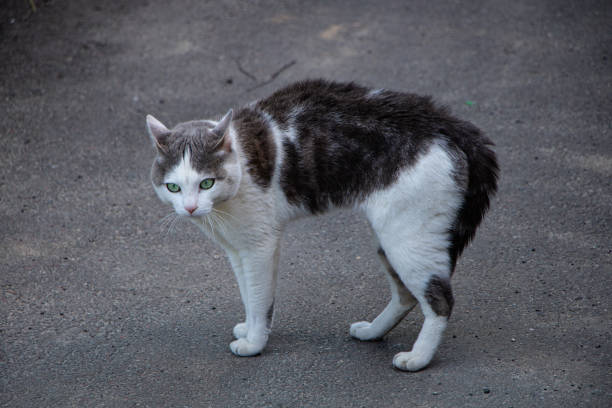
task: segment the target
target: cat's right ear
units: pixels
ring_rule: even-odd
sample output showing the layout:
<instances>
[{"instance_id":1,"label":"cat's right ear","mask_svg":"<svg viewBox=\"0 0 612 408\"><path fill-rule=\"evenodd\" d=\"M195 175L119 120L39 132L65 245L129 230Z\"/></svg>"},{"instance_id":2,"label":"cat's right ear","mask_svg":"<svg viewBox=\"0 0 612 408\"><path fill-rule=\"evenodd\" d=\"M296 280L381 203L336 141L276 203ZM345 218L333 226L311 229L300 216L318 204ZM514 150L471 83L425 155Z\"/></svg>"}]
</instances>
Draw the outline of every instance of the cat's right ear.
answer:
<instances>
[{"instance_id":1,"label":"cat's right ear","mask_svg":"<svg viewBox=\"0 0 612 408\"><path fill-rule=\"evenodd\" d=\"M154 146L161 152L167 151L167 145L168 139L170 132L165 125L164 125L150 114L146 116L146 124L147 130L152 141Z\"/></svg>"},{"instance_id":2,"label":"cat's right ear","mask_svg":"<svg viewBox=\"0 0 612 408\"><path fill-rule=\"evenodd\" d=\"M226 153L230 153L232 149L231 145L232 141L229 133L229 129L231 121L233 117L233 109L229 109L229 110L211 131L214 134L218 137L216 148Z\"/></svg>"}]
</instances>

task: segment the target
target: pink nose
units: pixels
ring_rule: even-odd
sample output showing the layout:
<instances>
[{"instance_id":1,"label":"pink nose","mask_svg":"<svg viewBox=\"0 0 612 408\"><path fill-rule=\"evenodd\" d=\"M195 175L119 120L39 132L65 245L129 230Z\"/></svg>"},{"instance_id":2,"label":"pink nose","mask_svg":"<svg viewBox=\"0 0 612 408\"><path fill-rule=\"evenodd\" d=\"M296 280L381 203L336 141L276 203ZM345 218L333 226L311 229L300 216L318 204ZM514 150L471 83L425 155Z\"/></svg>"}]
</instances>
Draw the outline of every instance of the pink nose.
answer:
<instances>
[{"instance_id":1,"label":"pink nose","mask_svg":"<svg viewBox=\"0 0 612 408\"><path fill-rule=\"evenodd\" d=\"M190 214L194 214L193 213L197 208L197 206L193 205L195 206L185 206L185 210L189 212Z\"/></svg>"}]
</instances>

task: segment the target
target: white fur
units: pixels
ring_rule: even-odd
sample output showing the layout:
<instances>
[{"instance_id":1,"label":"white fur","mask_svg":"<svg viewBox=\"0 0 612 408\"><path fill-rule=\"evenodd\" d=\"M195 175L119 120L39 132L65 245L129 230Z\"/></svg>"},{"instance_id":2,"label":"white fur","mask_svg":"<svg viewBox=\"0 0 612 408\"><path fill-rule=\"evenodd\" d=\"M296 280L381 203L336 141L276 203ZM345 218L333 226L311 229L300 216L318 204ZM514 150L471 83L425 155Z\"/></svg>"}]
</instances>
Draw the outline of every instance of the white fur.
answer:
<instances>
[{"instance_id":1,"label":"white fur","mask_svg":"<svg viewBox=\"0 0 612 408\"><path fill-rule=\"evenodd\" d=\"M369 91L366 95L367 98L372 98L376 97L385 91L384 87L379 89L374 89Z\"/></svg>"},{"instance_id":2,"label":"white fur","mask_svg":"<svg viewBox=\"0 0 612 408\"><path fill-rule=\"evenodd\" d=\"M297 131L294 125L297 117L302 113L304 107L297 106L293 108L288 116L288 129L286 133L286 137L293 143L298 144Z\"/></svg>"}]
</instances>

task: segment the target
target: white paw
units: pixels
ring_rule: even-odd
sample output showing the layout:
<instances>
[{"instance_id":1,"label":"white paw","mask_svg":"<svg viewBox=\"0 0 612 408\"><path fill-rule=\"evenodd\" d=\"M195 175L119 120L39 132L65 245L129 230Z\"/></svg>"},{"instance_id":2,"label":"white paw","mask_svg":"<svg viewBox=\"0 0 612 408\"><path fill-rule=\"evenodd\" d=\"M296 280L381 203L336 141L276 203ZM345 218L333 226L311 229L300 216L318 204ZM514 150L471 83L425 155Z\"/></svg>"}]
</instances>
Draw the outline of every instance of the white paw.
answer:
<instances>
[{"instance_id":1,"label":"white paw","mask_svg":"<svg viewBox=\"0 0 612 408\"><path fill-rule=\"evenodd\" d=\"M247 326L246 322L242 322L235 325L233 329L233 334L236 339L245 338L247 335Z\"/></svg>"},{"instance_id":2,"label":"white paw","mask_svg":"<svg viewBox=\"0 0 612 408\"><path fill-rule=\"evenodd\" d=\"M412 352L401 352L395 355L393 361L393 365L397 368L404 371L416 371L420 370L424 368L430 363L431 357L411 351Z\"/></svg>"},{"instance_id":3,"label":"white paw","mask_svg":"<svg viewBox=\"0 0 612 408\"><path fill-rule=\"evenodd\" d=\"M350 335L353 337L363 341L374 340L381 338L380 333L375 332L372 328L372 324L366 321L354 322L350 327Z\"/></svg>"},{"instance_id":4,"label":"white paw","mask_svg":"<svg viewBox=\"0 0 612 408\"><path fill-rule=\"evenodd\" d=\"M232 352L236 355L241 356L253 356L259 354L263 349L266 343L260 344L256 344L248 342L245 338L241 338L230 343L230 348Z\"/></svg>"}]
</instances>

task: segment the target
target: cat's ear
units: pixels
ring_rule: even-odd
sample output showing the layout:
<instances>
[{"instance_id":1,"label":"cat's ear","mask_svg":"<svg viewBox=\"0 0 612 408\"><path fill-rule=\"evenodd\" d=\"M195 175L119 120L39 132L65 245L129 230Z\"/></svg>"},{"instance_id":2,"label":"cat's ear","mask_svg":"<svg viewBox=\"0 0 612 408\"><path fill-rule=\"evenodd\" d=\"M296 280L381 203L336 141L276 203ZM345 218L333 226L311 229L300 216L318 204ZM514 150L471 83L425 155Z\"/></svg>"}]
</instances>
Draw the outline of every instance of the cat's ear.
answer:
<instances>
[{"instance_id":1,"label":"cat's ear","mask_svg":"<svg viewBox=\"0 0 612 408\"><path fill-rule=\"evenodd\" d=\"M146 115L146 122L147 130L152 141L154 146L159 150L163 152L167 150L167 145L168 139L170 132L165 125L151 115Z\"/></svg>"},{"instance_id":2,"label":"cat's ear","mask_svg":"<svg viewBox=\"0 0 612 408\"><path fill-rule=\"evenodd\" d=\"M217 145L218 150L227 152L227 153L231 152L231 136L229 130L229 126L233 117L233 111L234 110L230 109L211 131L219 138Z\"/></svg>"}]
</instances>

